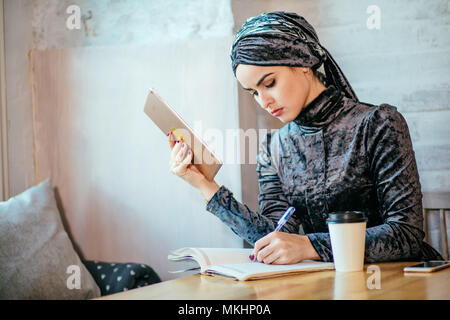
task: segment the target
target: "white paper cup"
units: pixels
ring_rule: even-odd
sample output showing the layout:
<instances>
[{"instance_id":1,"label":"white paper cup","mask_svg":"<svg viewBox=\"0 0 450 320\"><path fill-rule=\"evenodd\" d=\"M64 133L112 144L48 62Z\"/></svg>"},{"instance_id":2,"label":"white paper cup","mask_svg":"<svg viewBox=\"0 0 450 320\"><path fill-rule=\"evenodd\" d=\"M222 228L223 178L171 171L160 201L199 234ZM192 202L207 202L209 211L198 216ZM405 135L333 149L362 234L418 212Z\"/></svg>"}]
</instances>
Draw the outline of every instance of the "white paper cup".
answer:
<instances>
[{"instance_id":1,"label":"white paper cup","mask_svg":"<svg viewBox=\"0 0 450 320\"><path fill-rule=\"evenodd\" d=\"M365 235L367 219L363 212L353 211L347 211L343 212L338 212L330 213L327 221L330 234L331 243L335 269L337 271L343 272L362 271L364 263L365 241Z\"/></svg>"}]
</instances>

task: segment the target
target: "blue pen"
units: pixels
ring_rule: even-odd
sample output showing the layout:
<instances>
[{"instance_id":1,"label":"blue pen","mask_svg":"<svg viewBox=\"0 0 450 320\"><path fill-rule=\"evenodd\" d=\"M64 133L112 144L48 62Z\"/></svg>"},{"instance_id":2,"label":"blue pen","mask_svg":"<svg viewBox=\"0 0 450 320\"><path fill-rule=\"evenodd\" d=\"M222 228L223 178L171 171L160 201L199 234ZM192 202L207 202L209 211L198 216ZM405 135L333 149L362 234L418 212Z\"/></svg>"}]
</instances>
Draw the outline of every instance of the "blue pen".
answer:
<instances>
[{"instance_id":1,"label":"blue pen","mask_svg":"<svg viewBox=\"0 0 450 320\"><path fill-rule=\"evenodd\" d=\"M293 207L289 207L287 210L278 222L277 225L276 229L273 231L277 232L281 230L281 229L285 224L288 220L291 215L295 210L295 208Z\"/></svg>"}]
</instances>

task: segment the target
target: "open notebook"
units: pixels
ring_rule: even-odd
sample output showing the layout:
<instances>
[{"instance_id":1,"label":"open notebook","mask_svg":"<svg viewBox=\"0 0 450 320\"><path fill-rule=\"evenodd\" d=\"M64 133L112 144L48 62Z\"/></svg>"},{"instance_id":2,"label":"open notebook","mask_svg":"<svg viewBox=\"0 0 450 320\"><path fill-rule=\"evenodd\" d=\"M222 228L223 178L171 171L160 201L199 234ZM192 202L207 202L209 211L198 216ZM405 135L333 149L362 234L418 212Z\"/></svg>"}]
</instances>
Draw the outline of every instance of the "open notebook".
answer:
<instances>
[{"instance_id":1,"label":"open notebook","mask_svg":"<svg viewBox=\"0 0 450 320\"><path fill-rule=\"evenodd\" d=\"M203 274L224 276L238 280L254 280L280 276L288 274L314 271L334 269L334 264L314 261L310 260L306 260L296 264L284 265L271 265L258 262L253 262L248 258L253 249L233 248L183 248L172 251L167 258L172 261L180 261L191 260L195 261L197 265L192 268L176 271L172 271L172 273L184 272L194 270L199 270Z\"/></svg>"}]
</instances>

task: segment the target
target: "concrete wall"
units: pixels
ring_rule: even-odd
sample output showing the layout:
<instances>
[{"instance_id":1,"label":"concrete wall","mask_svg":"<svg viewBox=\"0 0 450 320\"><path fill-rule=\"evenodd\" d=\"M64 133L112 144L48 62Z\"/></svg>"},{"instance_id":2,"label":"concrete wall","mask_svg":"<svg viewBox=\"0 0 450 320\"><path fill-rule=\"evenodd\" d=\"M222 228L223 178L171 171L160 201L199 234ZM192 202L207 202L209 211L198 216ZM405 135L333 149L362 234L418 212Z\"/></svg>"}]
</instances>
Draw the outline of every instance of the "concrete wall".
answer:
<instances>
[{"instance_id":1,"label":"concrete wall","mask_svg":"<svg viewBox=\"0 0 450 320\"><path fill-rule=\"evenodd\" d=\"M13 1L4 1L5 29L6 91L8 134L9 178L9 195L13 196L23 191L34 184L34 172L33 155L34 151L31 100L31 91L29 79L29 67L28 52L32 47L33 43L31 22L32 18L32 2L23 0Z\"/></svg>"}]
</instances>

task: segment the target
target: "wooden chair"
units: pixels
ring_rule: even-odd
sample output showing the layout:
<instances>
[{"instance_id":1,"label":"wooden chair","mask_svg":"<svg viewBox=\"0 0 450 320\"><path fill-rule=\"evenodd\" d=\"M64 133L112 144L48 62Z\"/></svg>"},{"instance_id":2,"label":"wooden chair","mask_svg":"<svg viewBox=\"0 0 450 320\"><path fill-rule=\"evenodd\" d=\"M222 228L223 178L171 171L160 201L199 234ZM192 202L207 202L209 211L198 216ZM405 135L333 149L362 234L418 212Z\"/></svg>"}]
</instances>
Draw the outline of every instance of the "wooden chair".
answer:
<instances>
[{"instance_id":1,"label":"wooden chair","mask_svg":"<svg viewBox=\"0 0 450 320\"><path fill-rule=\"evenodd\" d=\"M450 192L423 192L423 207L424 221L425 241L440 251L445 260L449 260L449 256L446 217L446 213L450 212Z\"/></svg>"}]
</instances>

